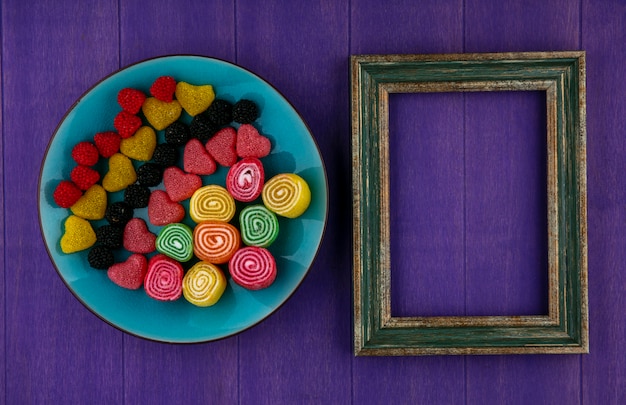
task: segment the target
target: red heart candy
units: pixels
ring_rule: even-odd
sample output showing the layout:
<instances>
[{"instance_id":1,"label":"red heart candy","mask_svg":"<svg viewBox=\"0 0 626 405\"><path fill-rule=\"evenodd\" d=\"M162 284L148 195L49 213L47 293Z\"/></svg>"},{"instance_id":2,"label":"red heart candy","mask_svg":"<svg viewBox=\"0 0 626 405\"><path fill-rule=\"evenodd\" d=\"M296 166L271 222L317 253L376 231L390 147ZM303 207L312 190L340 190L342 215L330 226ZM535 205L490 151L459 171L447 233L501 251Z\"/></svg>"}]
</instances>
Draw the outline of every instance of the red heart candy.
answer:
<instances>
[{"instance_id":1,"label":"red heart candy","mask_svg":"<svg viewBox=\"0 0 626 405\"><path fill-rule=\"evenodd\" d=\"M129 88L124 88L118 92L117 100L122 109L132 114L138 114L141 109L142 105L146 98L146 95L141 91L137 89Z\"/></svg>"},{"instance_id":2,"label":"red heart candy","mask_svg":"<svg viewBox=\"0 0 626 405\"><path fill-rule=\"evenodd\" d=\"M135 253L141 253L145 254L155 251L155 246L156 236L148 230L147 226L144 220L140 218L132 218L126 225L124 229L123 240L123 245L126 250Z\"/></svg>"},{"instance_id":3,"label":"red heart candy","mask_svg":"<svg viewBox=\"0 0 626 405\"><path fill-rule=\"evenodd\" d=\"M121 287L134 290L139 289L143 283L148 267L148 261L142 254L132 254L125 262L113 264L107 271L107 275L112 282Z\"/></svg>"},{"instance_id":4,"label":"red heart candy","mask_svg":"<svg viewBox=\"0 0 626 405\"><path fill-rule=\"evenodd\" d=\"M94 135L94 142L101 156L105 158L109 158L118 152L120 147L121 139L120 135L113 131L108 131L104 132L98 133Z\"/></svg>"},{"instance_id":5,"label":"red heart candy","mask_svg":"<svg viewBox=\"0 0 626 405\"><path fill-rule=\"evenodd\" d=\"M131 137L142 125L142 121L140 117L132 114L124 110L123 110L118 113L114 119L114 126L121 138L125 139Z\"/></svg>"},{"instance_id":6,"label":"red heart candy","mask_svg":"<svg viewBox=\"0 0 626 405\"><path fill-rule=\"evenodd\" d=\"M183 206L177 202L171 200L167 193L162 190L155 190L151 193L148 205L148 214L150 223L154 225L161 226L182 221L185 215L185 211Z\"/></svg>"},{"instance_id":7,"label":"red heart candy","mask_svg":"<svg viewBox=\"0 0 626 405\"><path fill-rule=\"evenodd\" d=\"M202 186L202 180L197 174L187 173L175 166L165 169L163 176L163 182L168 195L172 201L177 202L190 198L196 190Z\"/></svg>"},{"instance_id":8,"label":"red heart candy","mask_svg":"<svg viewBox=\"0 0 626 405\"><path fill-rule=\"evenodd\" d=\"M201 175L209 175L215 172L217 167L215 162L203 144L197 139L191 139L186 145L184 149L183 162L183 167L186 172Z\"/></svg>"},{"instance_id":9,"label":"red heart candy","mask_svg":"<svg viewBox=\"0 0 626 405\"><path fill-rule=\"evenodd\" d=\"M70 174L71 179L79 189L84 190L88 189L99 181L100 177L99 173L95 170L89 167L82 165L77 165L72 170Z\"/></svg>"},{"instance_id":10,"label":"red heart candy","mask_svg":"<svg viewBox=\"0 0 626 405\"><path fill-rule=\"evenodd\" d=\"M242 124L237 131L236 151L238 156L242 158L250 157L261 158L269 155L271 148L271 143L268 138L260 134L254 126L250 124Z\"/></svg>"},{"instance_id":11,"label":"red heart candy","mask_svg":"<svg viewBox=\"0 0 626 405\"><path fill-rule=\"evenodd\" d=\"M217 132L206 144L206 149L209 153L220 165L229 167L233 165L237 160L236 143L237 133L235 129L231 127L225 127Z\"/></svg>"}]
</instances>

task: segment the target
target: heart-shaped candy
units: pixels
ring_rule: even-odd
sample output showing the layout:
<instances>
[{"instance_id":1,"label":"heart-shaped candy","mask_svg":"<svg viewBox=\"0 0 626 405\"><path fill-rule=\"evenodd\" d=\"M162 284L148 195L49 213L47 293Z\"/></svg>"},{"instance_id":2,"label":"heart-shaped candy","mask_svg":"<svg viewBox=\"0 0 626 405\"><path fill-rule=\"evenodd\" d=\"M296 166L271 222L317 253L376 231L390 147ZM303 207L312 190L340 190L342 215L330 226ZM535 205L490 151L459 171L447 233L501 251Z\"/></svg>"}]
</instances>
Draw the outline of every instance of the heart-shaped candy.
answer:
<instances>
[{"instance_id":1,"label":"heart-shaped candy","mask_svg":"<svg viewBox=\"0 0 626 405\"><path fill-rule=\"evenodd\" d=\"M104 218L107 205L107 194L104 188L97 184L93 184L71 208L73 214L84 219L91 220L98 220Z\"/></svg>"},{"instance_id":2,"label":"heart-shaped candy","mask_svg":"<svg viewBox=\"0 0 626 405\"><path fill-rule=\"evenodd\" d=\"M100 174L95 170L90 167L80 164L75 166L70 173L70 177L76 186L81 190L86 190L95 184L100 180Z\"/></svg>"},{"instance_id":3,"label":"heart-shaped candy","mask_svg":"<svg viewBox=\"0 0 626 405\"><path fill-rule=\"evenodd\" d=\"M180 104L176 99L171 102L164 102L153 97L149 97L144 102L142 108L143 114L151 125L157 130L163 130L178 119L182 112L182 108Z\"/></svg>"},{"instance_id":4,"label":"heart-shaped candy","mask_svg":"<svg viewBox=\"0 0 626 405\"><path fill-rule=\"evenodd\" d=\"M105 158L109 158L119 151L119 147L121 142L121 138L119 134L113 131L107 131L94 134L94 142L101 156Z\"/></svg>"},{"instance_id":5,"label":"heart-shaped candy","mask_svg":"<svg viewBox=\"0 0 626 405\"><path fill-rule=\"evenodd\" d=\"M141 127L142 123L141 118L137 116L126 111L123 110L118 113L114 119L114 126L121 138L127 138L131 136Z\"/></svg>"},{"instance_id":6,"label":"heart-shaped candy","mask_svg":"<svg viewBox=\"0 0 626 405\"><path fill-rule=\"evenodd\" d=\"M194 138L187 142L184 149L183 160L183 165L185 172L201 175L210 175L216 171L217 167L215 162L203 144L199 140Z\"/></svg>"},{"instance_id":7,"label":"heart-shaped candy","mask_svg":"<svg viewBox=\"0 0 626 405\"><path fill-rule=\"evenodd\" d=\"M135 253L141 253L146 254L155 251L156 247L155 248L156 235L150 232L144 220L140 218L133 218L125 225L123 237L123 245L126 250Z\"/></svg>"},{"instance_id":8,"label":"heart-shaped candy","mask_svg":"<svg viewBox=\"0 0 626 405\"><path fill-rule=\"evenodd\" d=\"M250 124L242 124L237 131L236 151L238 156L242 158L250 157L261 158L269 155L271 148L271 143L268 138L260 134L254 126Z\"/></svg>"},{"instance_id":9,"label":"heart-shaped candy","mask_svg":"<svg viewBox=\"0 0 626 405\"><path fill-rule=\"evenodd\" d=\"M206 144L206 148L209 153L220 165L229 167L236 163L237 159L236 142L237 144L237 131L231 127L225 127L218 131Z\"/></svg>"},{"instance_id":10,"label":"heart-shaped candy","mask_svg":"<svg viewBox=\"0 0 626 405\"><path fill-rule=\"evenodd\" d=\"M96 235L89 221L86 220L74 215L70 215L66 220L64 226L64 233L60 240L60 244L62 252L68 254L84 250L94 245L96 241Z\"/></svg>"},{"instance_id":11,"label":"heart-shaped candy","mask_svg":"<svg viewBox=\"0 0 626 405\"><path fill-rule=\"evenodd\" d=\"M134 290L138 289L142 286L146 273L147 273L148 263L147 259L141 254L132 254L126 261L114 264L107 270L107 275L112 282L121 287Z\"/></svg>"},{"instance_id":12,"label":"heart-shaped candy","mask_svg":"<svg viewBox=\"0 0 626 405\"><path fill-rule=\"evenodd\" d=\"M128 185L132 184L137 180L137 176L131 160L121 153L117 153L109 158L109 170L102 180L102 185L107 192L116 192L125 189Z\"/></svg>"},{"instance_id":13,"label":"heart-shaped candy","mask_svg":"<svg viewBox=\"0 0 626 405\"><path fill-rule=\"evenodd\" d=\"M140 161L147 161L151 159L157 144L156 133L150 126L144 126L139 128L134 135L121 141L120 146L120 151L126 156L132 159Z\"/></svg>"},{"instance_id":14,"label":"heart-shaped candy","mask_svg":"<svg viewBox=\"0 0 626 405\"><path fill-rule=\"evenodd\" d=\"M177 202L171 200L167 193L162 190L154 190L151 194L148 205L148 214L149 220L153 225L162 226L172 223L181 222L186 214L183 206Z\"/></svg>"},{"instance_id":15,"label":"heart-shaped candy","mask_svg":"<svg viewBox=\"0 0 626 405\"><path fill-rule=\"evenodd\" d=\"M215 94L212 85L206 85L196 86L185 82L177 82L175 94L177 99L188 114L194 116L199 114L208 108L215 98Z\"/></svg>"},{"instance_id":16,"label":"heart-shaped candy","mask_svg":"<svg viewBox=\"0 0 626 405\"><path fill-rule=\"evenodd\" d=\"M146 95L141 91L137 89L129 88L124 88L118 92L117 99L118 103L122 108L124 110L132 114L138 114L144 101L145 101Z\"/></svg>"},{"instance_id":17,"label":"heart-shaped candy","mask_svg":"<svg viewBox=\"0 0 626 405\"><path fill-rule=\"evenodd\" d=\"M167 193L171 200L175 202L179 202L191 197L196 190L202 186L202 180L198 175L191 173L187 173L175 166L165 169L163 176L163 182Z\"/></svg>"}]
</instances>

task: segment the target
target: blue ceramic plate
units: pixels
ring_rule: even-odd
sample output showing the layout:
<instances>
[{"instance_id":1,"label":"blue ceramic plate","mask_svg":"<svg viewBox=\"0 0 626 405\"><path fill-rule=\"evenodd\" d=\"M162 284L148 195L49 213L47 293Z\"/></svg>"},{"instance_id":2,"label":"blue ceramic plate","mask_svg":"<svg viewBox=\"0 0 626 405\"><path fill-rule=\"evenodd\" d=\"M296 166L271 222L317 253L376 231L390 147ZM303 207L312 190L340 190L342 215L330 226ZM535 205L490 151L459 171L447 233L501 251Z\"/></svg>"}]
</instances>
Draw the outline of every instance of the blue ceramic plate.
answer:
<instances>
[{"instance_id":1,"label":"blue ceramic plate","mask_svg":"<svg viewBox=\"0 0 626 405\"><path fill-rule=\"evenodd\" d=\"M90 310L105 321L130 334L157 341L184 343L205 342L230 336L251 327L271 314L288 299L303 280L310 268L320 245L327 218L327 180L320 152L306 124L293 107L273 86L249 71L224 61L200 56L167 56L138 63L123 69L102 80L81 97L65 116L51 139L42 165L39 182L39 215L43 237L50 256L60 276L73 294ZM135 291L126 290L112 283L105 271L92 269L87 262L87 250L69 255L62 253L59 242L63 232L63 225L71 210L57 207L52 198L53 190L62 179L70 179L70 172L75 165L70 152L76 143L93 139L95 133L112 130L114 117L121 109L116 101L117 93L124 87L138 88L148 94L151 83L164 74L195 85L212 84L217 97L234 102L243 98L251 99L259 105L261 113L254 126L272 141L272 154L262 159L267 179L278 173L296 173L308 181L313 199L307 211L296 219L279 218L280 234L269 249L276 258L278 271L276 281L265 290L249 291L238 286L228 277L228 285L222 298L213 307L201 308L190 304L182 297L174 302L159 302L147 296L143 288ZM203 184L224 184L227 168L220 167L216 173L203 177ZM123 200L123 192L109 193L109 202ZM147 209L135 209L135 217L147 218ZM99 164L101 176L105 173L108 162L101 158ZM125 260L128 252L116 252L117 261ZM107 222L92 221L94 229ZM150 226L151 232L158 233L160 227ZM190 121L183 111L182 120ZM188 214L185 222L193 225ZM163 131L157 133L163 143ZM227 275L227 266L221 266Z\"/></svg>"}]
</instances>

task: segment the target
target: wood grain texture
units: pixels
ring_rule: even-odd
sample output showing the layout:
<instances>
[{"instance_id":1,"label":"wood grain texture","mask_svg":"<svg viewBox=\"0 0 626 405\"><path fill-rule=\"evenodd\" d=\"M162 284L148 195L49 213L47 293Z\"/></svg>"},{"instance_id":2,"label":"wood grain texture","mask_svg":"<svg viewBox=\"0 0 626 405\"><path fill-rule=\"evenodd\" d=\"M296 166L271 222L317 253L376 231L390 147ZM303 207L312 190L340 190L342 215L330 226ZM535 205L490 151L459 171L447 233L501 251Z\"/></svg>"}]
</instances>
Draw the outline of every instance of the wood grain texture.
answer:
<instances>
[{"instance_id":1,"label":"wood grain texture","mask_svg":"<svg viewBox=\"0 0 626 405\"><path fill-rule=\"evenodd\" d=\"M315 2L251 1L237 1L237 63L251 69L269 81L290 100L308 124L319 146L328 174L330 209L323 245L309 273L295 294L274 315L240 336L240 402L248 404L301 403L349 403L351 399L350 374L351 343L350 300L350 244L345 232L350 228L350 180L348 90L347 26L348 10L346 2L326 1Z\"/></svg>"},{"instance_id":2,"label":"wood grain texture","mask_svg":"<svg viewBox=\"0 0 626 405\"><path fill-rule=\"evenodd\" d=\"M548 315L548 301L547 174L546 96L545 92L495 92L491 93L469 93L465 95L465 123L466 195L465 218L467 301L466 315L482 316L497 315Z\"/></svg>"},{"instance_id":3,"label":"wood grain texture","mask_svg":"<svg viewBox=\"0 0 626 405\"><path fill-rule=\"evenodd\" d=\"M409 53L446 53L461 52L463 44L463 1L453 2L430 1L426 2L398 1L381 3L361 1L351 1L351 11L350 54ZM404 359L390 358L370 359L358 358L353 360L353 403L388 403L391 397L398 403L462 403L464 399L464 362L462 357L446 359ZM438 123L437 129L444 133L454 133L457 121L446 121ZM456 178L452 171L441 172L449 182ZM451 143L437 145L450 152L454 150ZM414 303L406 306L405 311L415 311ZM440 107L448 109L453 108L453 101ZM453 202L457 197L449 196L446 201ZM459 190L451 183L450 190ZM453 221L445 223L453 227ZM429 305L436 305L434 299ZM419 163L414 162L412 166L416 167ZM445 163L440 163L440 167L445 167Z\"/></svg>"},{"instance_id":4,"label":"wood grain texture","mask_svg":"<svg viewBox=\"0 0 626 405\"><path fill-rule=\"evenodd\" d=\"M124 386L125 398L128 403L172 403L182 401L193 403L235 403L238 397L238 337L229 338L217 342L187 346L166 345L147 341L129 336L124 337ZM122 65L155 56L174 53L199 54L233 61L235 56L234 35L234 7L232 2L224 1L209 2L175 1L152 1L149 8L143 1L122 2L120 33L120 56Z\"/></svg>"},{"instance_id":5,"label":"wood grain texture","mask_svg":"<svg viewBox=\"0 0 626 405\"><path fill-rule=\"evenodd\" d=\"M463 95L459 93L424 93L420 94L392 94L389 98L389 158L390 193L391 307L391 316L465 316L464 229L464 188Z\"/></svg>"},{"instance_id":6,"label":"wood grain texture","mask_svg":"<svg viewBox=\"0 0 626 405\"><path fill-rule=\"evenodd\" d=\"M382 54L405 53L409 54L432 53L454 53L463 51L463 1L428 0L417 3L409 0L392 0L385 3L366 0L351 0L350 36L350 54Z\"/></svg>"},{"instance_id":7,"label":"wood grain texture","mask_svg":"<svg viewBox=\"0 0 626 405\"><path fill-rule=\"evenodd\" d=\"M471 357L467 359L467 380L466 403L471 404L499 403L516 404L539 404L543 405L558 404L580 404L580 385L579 356L565 355L551 356L541 355L525 356L503 356Z\"/></svg>"},{"instance_id":8,"label":"wood grain texture","mask_svg":"<svg viewBox=\"0 0 626 405\"><path fill-rule=\"evenodd\" d=\"M585 404L601 403L610 404L626 404L626 356L623 349L626 338L626 316L623 309L626 305L626 240L623 233L625 213L626 189L626 179L623 174L626 170L625 145L626 124L624 118L626 107L626 85L621 77L626 63L626 3L619 1L583 1L582 47L588 52L588 140L589 206L590 330L591 354L582 358L582 399Z\"/></svg>"},{"instance_id":9,"label":"wood grain texture","mask_svg":"<svg viewBox=\"0 0 626 405\"><path fill-rule=\"evenodd\" d=\"M464 39L464 52L518 52L541 51L563 51L580 49L579 41L580 3L576 1L561 0L549 2L544 2L540 0L522 1L518 0L506 2L471 0L465 0Z\"/></svg>"},{"instance_id":10,"label":"wood grain texture","mask_svg":"<svg viewBox=\"0 0 626 405\"><path fill-rule=\"evenodd\" d=\"M468 0L465 5L465 52L539 51L572 50L579 48L579 2L562 1L546 3L540 2L480 2ZM538 403L579 403L580 360L579 356L565 356L554 359L536 356L531 358L519 357L467 358L466 404L479 404L493 401L513 404ZM504 155L484 156L486 144L481 148L479 143L469 142L470 138L481 142L480 116L470 115L471 108L479 108L479 105L467 102L467 134L475 134L473 138L468 135L466 156L469 170L474 168L472 177L477 180L483 171L484 164L504 158ZM479 225L481 211L498 209L492 202L487 208L476 205L467 213L476 215L468 217L468 224ZM475 311L488 303L489 297L482 297L476 291L468 303L473 303ZM516 304L534 312L539 311L542 305L540 301L531 301L524 304L520 295ZM494 102L489 115L498 121L506 106L496 107ZM525 107L534 119L538 120L531 96ZM540 224L536 218L527 230L535 234ZM472 236L486 241L490 236L476 231ZM525 144L531 149L526 149L525 156L534 159L532 145ZM524 199L535 207L528 208L539 209L538 200ZM538 274L534 274L536 288L541 286ZM504 187L512 190L510 185L499 183ZM556 379L548 376L567 376ZM535 255L542 255L535 247ZM507 215L503 220L511 220ZM474 245L482 242L475 240Z\"/></svg>"},{"instance_id":11,"label":"wood grain texture","mask_svg":"<svg viewBox=\"0 0 626 405\"><path fill-rule=\"evenodd\" d=\"M237 337L206 344L176 345L146 341L126 335L124 341L124 366L123 373L124 401L128 404L150 403L155 404L196 403L238 403L238 393Z\"/></svg>"},{"instance_id":12,"label":"wood grain texture","mask_svg":"<svg viewBox=\"0 0 626 405\"><path fill-rule=\"evenodd\" d=\"M0 367L6 369L6 308L6 288L5 277L0 277L0 291L4 292L3 298L0 298L0 348L5 348L0 350ZM4 176L0 174L0 204L0 211L2 214L0 217L0 247L0 265L3 270L5 269L5 238L4 234L5 224L5 214ZM0 128L4 128L4 122L3 117L4 111L4 95L2 91L0 94L0 102L3 107L0 110ZM0 136L0 156L4 157L4 136ZM6 378L0 380L0 393L6 392ZM3 56L0 49L0 77L4 80L4 74L2 62ZM6 395L0 396L0 404L6 404ZM4 174L4 158L0 166L0 171ZM0 22L0 31L2 28L2 23ZM2 20L2 16L0 12L0 21Z\"/></svg>"},{"instance_id":13,"label":"wood grain texture","mask_svg":"<svg viewBox=\"0 0 626 405\"><path fill-rule=\"evenodd\" d=\"M2 28L3 96L12 101L4 106L4 188L6 205L4 231L9 237L4 246L7 256L4 275L6 282L6 388L6 403L119 403L122 399L122 334L94 316L77 301L63 284L53 267L42 242L37 219L37 182L40 162L52 133L65 112L87 88L117 67L117 3L107 0L90 3L76 3L63 9L52 3L37 3L14 1L3 2ZM87 22L92 29L83 30Z\"/></svg>"},{"instance_id":14,"label":"wood grain texture","mask_svg":"<svg viewBox=\"0 0 626 405\"><path fill-rule=\"evenodd\" d=\"M192 403L230 403L402 403L487 404L491 403L626 404L626 361L622 347L626 341L626 287L624 231L626 151L623 67L626 60L626 11L622 0L551 1L447 0L410 1L349 0L291 5L283 0L261 5L242 0L215 2L196 0L143 2L139 1L49 2L2 0L2 177L4 273L0 280L5 306L0 312L6 340L0 343L4 378L0 378L0 404L66 403L115 404L174 402L179 399ZM516 356L397 358L353 358L351 349L349 93L348 56L357 53L419 53L564 50L587 49L588 70L589 264L591 354L582 356ZM40 161L52 132L66 110L91 84L120 66L165 53L198 53L238 61L269 79L297 106L318 139L328 169L331 202L329 224L321 251L303 285L279 312L239 337L199 346L160 345L124 335L89 313L64 287L46 255L36 219L36 187ZM407 312L418 310L416 301L402 304ZM532 100L519 100L520 106L532 109Z\"/></svg>"},{"instance_id":15,"label":"wood grain texture","mask_svg":"<svg viewBox=\"0 0 626 405\"><path fill-rule=\"evenodd\" d=\"M153 57L172 54L198 54L233 61L235 41L234 11L236 2L224 0L206 2L191 0L165 0L151 1L149 6L142 0L120 1L120 62L122 66Z\"/></svg>"}]
</instances>

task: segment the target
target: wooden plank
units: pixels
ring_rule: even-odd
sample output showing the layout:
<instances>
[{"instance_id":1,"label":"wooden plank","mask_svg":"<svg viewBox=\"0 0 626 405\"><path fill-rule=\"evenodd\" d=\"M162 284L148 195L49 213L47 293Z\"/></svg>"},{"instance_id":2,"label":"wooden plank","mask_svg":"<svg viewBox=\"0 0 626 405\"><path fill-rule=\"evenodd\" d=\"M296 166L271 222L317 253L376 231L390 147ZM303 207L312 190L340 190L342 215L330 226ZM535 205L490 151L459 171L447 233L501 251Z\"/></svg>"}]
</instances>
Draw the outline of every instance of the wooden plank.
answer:
<instances>
[{"instance_id":1,"label":"wooden plank","mask_svg":"<svg viewBox=\"0 0 626 405\"><path fill-rule=\"evenodd\" d=\"M626 191L623 174L626 169L625 144L626 123L623 118L626 101L623 96L626 92L626 85L622 79L623 67L626 62L626 26L625 21L626 5L619 1L601 1L585 0L583 4L582 48L586 50L588 63L587 98L589 146L588 172L589 194L589 258L590 336L591 354L582 358L582 392L583 403L626 404L626 356L623 351L626 338L626 316L623 309L626 305L626 274L623 269L626 258L626 240L623 235L625 212Z\"/></svg>"},{"instance_id":2,"label":"wooden plank","mask_svg":"<svg viewBox=\"0 0 626 405\"><path fill-rule=\"evenodd\" d=\"M350 227L350 193L348 85L347 30L348 9L346 1L296 2L268 1L261 5L254 1L238 1L237 6L237 61L269 81L290 100L308 124L319 145L328 175L330 206L328 222L322 247L309 273L300 287L281 309L260 324L240 336L240 403L268 404L281 403L350 403L350 364L351 352L349 239L346 232Z\"/></svg>"},{"instance_id":3,"label":"wooden plank","mask_svg":"<svg viewBox=\"0 0 626 405\"><path fill-rule=\"evenodd\" d=\"M6 370L6 298L0 299L0 348L0 368ZM0 215L0 227L3 231L0 234L0 246L3 246L0 250L0 268L5 269L5 235L4 231L5 227L5 208L4 179L4 175L0 175L0 211L3 215ZM4 135L0 139L0 155L3 159L0 168L1 172L4 173ZM0 279L0 291L4 292L3 297L6 297L6 293L5 276ZM3 54L0 47L0 77L4 77L4 72L2 63L3 59ZM0 392L6 393L6 378L0 381ZM4 123L3 116L4 108L0 108L0 128L4 128ZM0 95L0 105L4 106L4 88L3 86ZM6 395L0 396L0 404L6 404ZM4 25L0 23L0 29ZM2 17L0 12L0 19ZM2 35L4 38L4 31Z\"/></svg>"},{"instance_id":4,"label":"wooden plank","mask_svg":"<svg viewBox=\"0 0 626 405\"><path fill-rule=\"evenodd\" d=\"M409 0L397 0L390 4L384 4L369 0L356 0L351 2L350 24L351 28L349 54L388 54L401 53L416 54L439 53L458 53L463 51L463 1L442 2L435 0L425 1L418 4Z\"/></svg>"},{"instance_id":5,"label":"wooden plank","mask_svg":"<svg viewBox=\"0 0 626 405\"><path fill-rule=\"evenodd\" d=\"M392 311L414 315L418 312L428 315L446 313L452 314L462 312L462 297L455 282L435 285L443 279L454 280L462 279L462 247L456 238L463 237L458 215L462 213L463 189L462 162L458 167L446 159L458 160L462 153L462 103L457 97L449 95L416 95L412 96L392 96L390 111L390 136L395 127L398 139L390 139L391 206L398 205L403 211L395 211L391 226L405 234L392 230L391 248L392 284ZM353 1L351 12L350 54L397 53L453 53L462 51L462 2L424 2L398 1L391 4L369 1ZM391 398L394 403L462 403L464 399L464 363L462 357L442 358L353 358L353 403L387 403ZM418 186L431 192L420 193L414 200L404 198L416 193ZM405 272L405 267L420 261L425 265ZM449 302L442 292L445 284L451 289ZM443 264L449 268L439 274L432 268ZM411 200L424 210L409 208ZM426 216L419 214L428 207L433 210ZM418 247L425 256L418 258ZM410 181L411 173L415 173L414 183ZM431 251L423 248L425 242ZM408 220L403 223L403 214Z\"/></svg>"},{"instance_id":6,"label":"wooden plank","mask_svg":"<svg viewBox=\"0 0 626 405\"><path fill-rule=\"evenodd\" d=\"M552 404L559 403L576 404L580 403L580 386L579 355L574 356L548 355L523 355L519 356L488 356L468 357L467 362L467 404L499 403L516 404Z\"/></svg>"},{"instance_id":7,"label":"wooden plank","mask_svg":"<svg viewBox=\"0 0 626 405\"><path fill-rule=\"evenodd\" d=\"M125 335L124 340L124 386L125 398L128 403L173 403L183 401L191 403L236 403L238 382L238 337L229 338L216 342L186 346L167 345L151 342ZM234 7L232 2L226 1L213 2L160 0L151 2L149 8L144 1L121 2L120 43L120 56L122 65L135 62L146 58L168 54L199 54L234 61Z\"/></svg>"},{"instance_id":8,"label":"wooden plank","mask_svg":"<svg viewBox=\"0 0 626 405\"><path fill-rule=\"evenodd\" d=\"M579 3L565 0L560 0L548 3L538 0L509 2L465 0L464 52L516 52L539 51L565 51L579 49Z\"/></svg>"},{"instance_id":9,"label":"wooden plank","mask_svg":"<svg viewBox=\"0 0 626 405\"><path fill-rule=\"evenodd\" d=\"M545 226L541 214L542 203L535 194L524 194L524 190L542 187L541 175L546 171L535 167L544 154L539 142L541 138L539 128L542 121L538 111L542 101L535 95L506 96L498 102L499 95L491 94L487 96L476 94L466 99L467 235L468 312L544 312L546 303L538 295L539 290L545 291L545 282L536 270L528 276L522 268L538 264L545 257L541 247L541 229ZM468 1L465 6L465 52L549 51L578 49L578 5L574 2L520 2L513 4ZM467 358L466 404L476 404L489 402L524 403L579 403L580 357L514 356L508 357ZM489 193L495 193L494 198L489 198Z\"/></svg>"},{"instance_id":10,"label":"wooden plank","mask_svg":"<svg viewBox=\"0 0 626 405\"><path fill-rule=\"evenodd\" d=\"M120 3L120 42L121 46L120 55L121 66L154 57L173 54L194 54L208 56L233 61L235 41L234 30L234 17L235 2L222 0L207 2L188 0L161 0L150 2L149 6L139 0Z\"/></svg>"},{"instance_id":11,"label":"wooden plank","mask_svg":"<svg viewBox=\"0 0 626 405\"><path fill-rule=\"evenodd\" d=\"M391 94L389 103L390 205L389 209L391 237L391 316L465 316L464 243L464 227L463 186L464 182L463 151L463 95L458 93Z\"/></svg>"},{"instance_id":12,"label":"wooden plank","mask_svg":"<svg viewBox=\"0 0 626 405\"><path fill-rule=\"evenodd\" d=\"M492 93L469 93L465 95L466 107L466 221L466 237L467 315L481 316L548 315L547 171L546 98L545 92L496 92Z\"/></svg>"},{"instance_id":13,"label":"wooden plank","mask_svg":"<svg viewBox=\"0 0 626 405\"><path fill-rule=\"evenodd\" d=\"M124 335L124 379L123 384L125 402L131 404L147 403L160 404L189 403L237 403L238 379L237 348L237 337L209 343L186 345L173 345L146 341L129 335Z\"/></svg>"},{"instance_id":14,"label":"wooden plank","mask_svg":"<svg viewBox=\"0 0 626 405\"><path fill-rule=\"evenodd\" d=\"M74 101L95 82L118 67L117 36L117 2L105 0L60 7L57 3L8 1L3 2L2 31L4 137L5 218L4 233L11 236L3 243L7 255L4 265L7 288L5 292L6 308L6 386L4 392L7 403L121 403L123 398L122 383L122 334L90 313L72 296L55 271L43 245L37 219L37 182L41 158L57 124Z\"/></svg>"}]
</instances>

